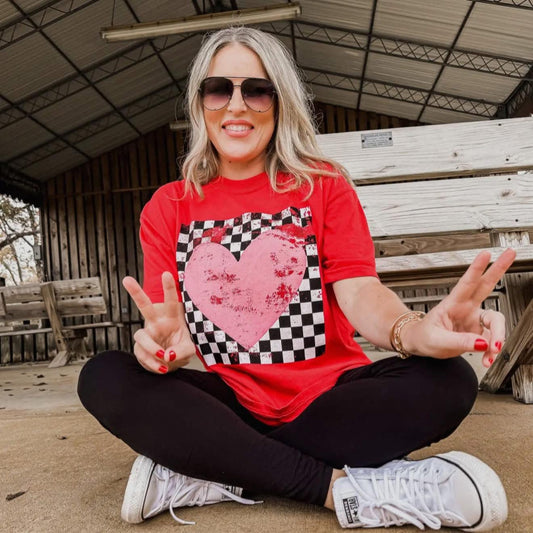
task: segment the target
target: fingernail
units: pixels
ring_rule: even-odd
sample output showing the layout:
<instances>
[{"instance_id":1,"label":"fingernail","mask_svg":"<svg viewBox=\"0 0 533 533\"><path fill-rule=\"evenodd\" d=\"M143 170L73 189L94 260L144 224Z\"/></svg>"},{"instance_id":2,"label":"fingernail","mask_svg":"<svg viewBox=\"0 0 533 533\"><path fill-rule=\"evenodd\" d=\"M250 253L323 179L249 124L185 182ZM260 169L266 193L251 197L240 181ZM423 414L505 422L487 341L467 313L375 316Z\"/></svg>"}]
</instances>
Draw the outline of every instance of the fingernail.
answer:
<instances>
[{"instance_id":1,"label":"fingernail","mask_svg":"<svg viewBox=\"0 0 533 533\"><path fill-rule=\"evenodd\" d=\"M168 372L168 368L165 366L161 365L159 368L159 372L163 373L164 374Z\"/></svg>"},{"instance_id":2,"label":"fingernail","mask_svg":"<svg viewBox=\"0 0 533 533\"><path fill-rule=\"evenodd\" d=\"M490 358L488 359L489 365L492 365L494 361L494 359L492 358Z\"/></svg>"},{"instance_id":3,"label":"fingernail","mask_svg":"<svg viewBox=\"0 0 533 533\"><path fill-rule=\"evenodd\" d=\"M501 341L497 341L495 344L496 349L499 351L500 351L502 347L502 343Z\"/></svg>"},{"instance_id":4,"label":"fingernail","mask_svg":"<svg viewBox=\"0 0 533 533\"><path fill-rule=\"evenodd\" d=\"M162 359L164 358L164 350L161 349L156 352L156 356Z\"/></svg>"},{"instance_id":5,"label":"fingernail","mask_svg":"<svg viewBox=\"0 0 533 533\"><path fill-rule=\"evenodd\" d=\"M170 351L169 352L169 359L170 361L174 361L176 359L176 355L174 351L172 350Z\"/></svg>"},{"instance_id":6,"label":"fingernail","mask_svg":"<svg viewBox=\"0 0 533 533\"><path fill-rule=\"evenodd\" d=\"M486 351L488 348L488 344L486 340L482 339L477 339L475 342L474 347L476 351Z\"/></svg>"}]
</instances>

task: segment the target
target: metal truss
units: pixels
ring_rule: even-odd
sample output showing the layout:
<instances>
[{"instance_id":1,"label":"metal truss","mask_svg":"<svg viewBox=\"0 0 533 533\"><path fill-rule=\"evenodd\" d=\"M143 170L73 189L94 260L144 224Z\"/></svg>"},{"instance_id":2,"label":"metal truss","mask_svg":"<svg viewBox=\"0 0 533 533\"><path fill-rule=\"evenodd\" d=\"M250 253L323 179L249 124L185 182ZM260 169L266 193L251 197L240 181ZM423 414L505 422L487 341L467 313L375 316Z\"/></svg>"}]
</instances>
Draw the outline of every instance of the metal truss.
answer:
<instances>
[{"instance_id":1,"label":"metal truss","mask_svg":"<svg viewBox=\"0 0 533 533\"><path fill-rule=\"evenodd\" d=\"M53 0L27 13L8 25L0 28L0 50L53 24L74 13L84 9L97 2L99 0Z\"/></svg>"},{"instance_id":2,"label":"metal truss","mask_svg":"<svg viewBox=\"0 0 533 533\"><path fill-rule=\"evenodd\" d=\"M474 10L475 4L471 3L464 16L460 26L458 30L450 47L449 53L446 57L441 65L437 74L434 79L425 101L423 105L418 114L416 121L420 122L426 108L430 103L434 96L436 87L439 82L446 67L446 63L451 53L455 48L463 30L465 27L469 18Z\"/></svg>"},{"instance_id":3,"label":"metal truss","mask_svg":"<svg viewBox=\"0 0 533 533\"><path fill-rule=\"evenodd\" d=\"M397 101L413 103L423 106L427 101L427 106L442 109L464 113L486 118L493 118L500 104L481 100L462 98L458 96L437 92L433 92L413 87L391 84L376 80L367 79L362 82L362 94L387 98ZM307 76L307 82L315 85L349 91L354 93L359 92L361 78L333 72L306 67L302 67Z\"/></svg>"},{"instance_id":4,"label":"metal truss","mask_svg":"<svg viewBox=\"0 0 533 533\"><path fill-rule=\"evenodd\" d=\"M5 163L0 162L0 193L5 194L40 207L42 203L42 198L41 185L37 181L14 169Z\"/></svg>"},{"instance_id":5,"label":"metal truss","mask_svg":"<svg viewBox=\"0 0 533 533\"><path fill-rule=\"evenodd\" d=\"M21 170L63 150L67 147L67 143L77 144L89 138L124 122L124 118L130 119L162 103L178 98L183 94L178 85L172 83L133 101L123 106L118 111L112 111L86 123L63 134L63 140L59 139L44 143L13 158L7 162L16 170ZM178 80L178 84L186 81L186 77Z\"/></svg>"},{"instance_id":6,"label":"metal truss","mask_svg":"<svg viewBox=\"0 0 533 533\"><path fill-rule=\"evenodd\" d=\"M291 28L291 23L273 23L262 28L272 33L307 41L323 43L393 56L440 64L444 64L448 54L447 65L520 79L530 70L532 64L516 59L487 55L459 49L451 50L447 48L373 35L368 45L368 35L334 27L301 22L293 22L294 33ZM147 40L118 53L114 56L88 68L18 102L20 109L28 113L33 114L82 90L129 68L175 46L198 34L192 33L179 36L172 36L155 40L150 44ZM0 129L24 118L24 113L17 109L9 108L0 113Z\"/></svg>"},{"instance_id":7,"label":"metal truss","mask_svg":"<svg viewBox=\"0 0 533 533\"><path fill-rule=\"evenodd\" d=\"M533 66L527 77L530 79L521 83L513 93L512 93L503 107L505 118L514 116L517 111L529 100L533 101L533 82L529 81L533 78Z\"/></svg>"},{"instance_id":8,"label":"metal truss","mask_svg":"<svg viewBox=\"0 0 533 533\"><path fill-rule=\"evenodd\" d=\"M513 78L521 79L532 65L533 61L529 62L519 58L513 58L480 53L464 49L454 49L420 42L404 40L376 34L371 35L369 44L367 34L346 29L307 22L294 21L292 24L294 28L295 38L300 40L333 45L341 47L436 64L445 64L455 67ZM291 24L286 22L277 22L261 25L261 29L270 33L286 37L291 37Z\"/></svg>"},{"instance_id":9,"label":"metal truss","mask_svg":"<svg viewBox=\"0 0 533 533\"><path fill-rule=\"evenodd\" d=\"M508 7L520 8L527 9L533 9L533 0L471 0L472 2L479 3L483 3L495 5L500 5Z\"/></svg>"},{"instance_id":10,"label":"metal truss","mask_svg":"<svg viewBox=\"0 0 533 533\"><path fill-rule=\"evenodd\" d=\"M357 103L357 110L359 110L361 101L362 94L362 88L363 80L365 79L368 60L370 49L370 45L372 37L375 19L377 7L377 0L373 0L371 18L367 38L366 48L364 61L362 70L361 83Z\"/></svg>"},{"instance_id":11,"label":"metal truss","mask_svg":"<svg viewBox=\"0 0 533 533\"><path fill-rule=\"evenodd\" d=\"M127 69L153 57L162 52L171 49L199 33L192 33L176 36L170 36L150 42L144 41L139 45L133 46L84 70L79 74L74 74L63 80L16 103L20 109L10 108L0 112L0 129L4 128L25 117L23 111L29 114L34 114L87 88Z\"/></svg>"}]
</instances>

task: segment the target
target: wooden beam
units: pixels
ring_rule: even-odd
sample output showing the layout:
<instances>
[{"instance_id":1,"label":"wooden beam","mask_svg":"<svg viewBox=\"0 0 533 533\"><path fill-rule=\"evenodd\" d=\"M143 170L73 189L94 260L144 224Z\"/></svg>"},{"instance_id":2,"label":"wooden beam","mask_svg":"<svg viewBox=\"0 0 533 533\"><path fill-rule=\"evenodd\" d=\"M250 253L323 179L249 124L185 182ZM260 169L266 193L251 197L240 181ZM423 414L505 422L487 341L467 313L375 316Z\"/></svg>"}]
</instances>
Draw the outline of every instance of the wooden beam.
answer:
<instances>
[{"instance_id":1,"label":"wooden beam","mask_svg":"<svg viewBox=\"0 0 533 533\"><path fill-rule=\"evenodd\" d=\"M376 258L376 265L378 273L384 280L425 279L440 277L444 271L449 277L453 273L463 273L482 249L475 250L463 250L448 252L381 258ZM533 245L516 247L517 257L509 271L514 272L527 271L533 269ZM506 248L489 248L492 254L493 259L499 256Z\"/></svg>"},{"instance_id":2,"label":"wooden beam","mask_svg":"<svg viewBox=\"0 0 533 533\"><path fill-rule=\"evenodd\" d=\"M512 377L512 381L513 395L516 400L528 404L533 404L533 364L524 365L520 365Z\"/></svg>"},{"instance_id":3,"label":"wooden beam","mask_svg":"<svg viewBox=\"0 0 533 533\"><path fill-rule=\"evenodd\" d=\"M533 171L521 174L499 175L471 178L457 178L442 180L373 185L358 187L357 192L366 215L373 238L378 238L437 234L470 233L480 232L484 230L499 231L517 231L531 228L533 224Z\"/></svg>"},{"instance_id":4,"label":"wooden beam","mask_svg":"<svg viewBox=\"0 0 533 533\"><path fill-rule=\"evenodd\" d=\"M516 171L533 167L533 151L530 146L533 135L533 118L528 117L494 121L468 122L453 124L422 126L385 130L338 133L319 135L317 139L320 147L327 156L343 164L348 170L357 184L368 182L385 182L401 180L417 180L432 176L447 176ZM376 130L378 125L371 125Z\"/></svg>"},{"instance_id":5,"label":"wooden beam","mask_svg":"<svg viewBox=\"0 0 533 533\"><path fill-rule=\"evenodd\" d=\"M486 373L480 384L480 389L492 393L497 392L501 388L507 385L510 377L521 364L529 364L533 363L533 299L524 312L518 324L513 330L502 348L501 352Z\"/></svg>"}]
</instances>

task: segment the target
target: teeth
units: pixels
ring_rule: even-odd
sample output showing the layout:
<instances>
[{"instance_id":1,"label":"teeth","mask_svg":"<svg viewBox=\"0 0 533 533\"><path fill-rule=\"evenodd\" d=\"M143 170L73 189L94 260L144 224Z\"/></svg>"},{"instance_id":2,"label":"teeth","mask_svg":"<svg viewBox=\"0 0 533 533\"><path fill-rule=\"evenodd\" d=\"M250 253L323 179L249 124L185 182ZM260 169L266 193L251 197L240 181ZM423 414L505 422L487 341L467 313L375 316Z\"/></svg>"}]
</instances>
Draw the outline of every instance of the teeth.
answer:
<instances>
[{"instance_id":1,"label":"teeth","mask_svg":"<svg viewBox=\"0 0 533 533\"><path fill-rule=\"evenodd\" d=\"M229 125L223 126L226 128L225 129L238 132L243 131L245 131L251 129L251 127L246 125L241 125L231 124L233 125Z\"/></svg>"}]
</instances>

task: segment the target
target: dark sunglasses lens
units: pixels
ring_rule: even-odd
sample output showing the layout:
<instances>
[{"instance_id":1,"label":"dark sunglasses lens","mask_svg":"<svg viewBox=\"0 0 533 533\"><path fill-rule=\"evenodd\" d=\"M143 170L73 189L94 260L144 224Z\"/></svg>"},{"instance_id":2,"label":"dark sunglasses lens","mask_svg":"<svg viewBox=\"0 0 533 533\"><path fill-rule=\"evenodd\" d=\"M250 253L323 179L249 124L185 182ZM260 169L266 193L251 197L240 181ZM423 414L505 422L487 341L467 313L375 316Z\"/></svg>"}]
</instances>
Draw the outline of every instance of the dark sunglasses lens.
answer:
<instances>
[{"instance_id":1,"label":"dark sunglasses lens","mask_svg":"<svg viewBox=\"0 0 533 533\"><path fill-rule=\"evenodd\" d=\"M230 100L233 93L233 83L228 79L221 77L214 77L212 78L208 78L203 81L200 87L200 93L202 97L203 105L210 110L215 110L222 109Z\"/></svg>"},{"instance_id":2,"label":"dark sunglasses lens","mask_svg":"<svg viewBox=\"0 0 533 533\"><path fill-rule=\"evenodd\" d=\"M241 83L241 92L244 100L248 106L253 110L259 112L267 111L272 105L275 92L274 87L271 81L265 79L255 78L248 78Z\"/></svg>"}]
</instances>

